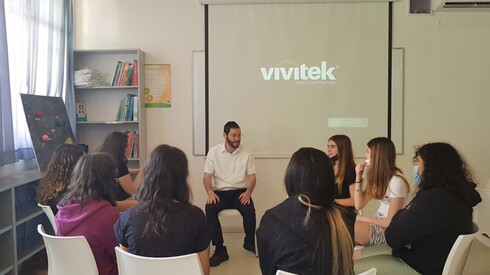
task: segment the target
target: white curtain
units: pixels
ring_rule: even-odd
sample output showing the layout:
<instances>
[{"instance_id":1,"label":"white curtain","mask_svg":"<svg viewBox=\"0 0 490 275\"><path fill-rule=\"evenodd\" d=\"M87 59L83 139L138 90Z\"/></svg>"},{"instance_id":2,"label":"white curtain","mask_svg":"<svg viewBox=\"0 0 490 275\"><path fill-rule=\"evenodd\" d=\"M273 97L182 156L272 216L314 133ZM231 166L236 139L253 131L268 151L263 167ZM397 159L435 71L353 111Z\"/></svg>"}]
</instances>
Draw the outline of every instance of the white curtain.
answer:
<instances>
[{"instance_id":1,"label":"white curtain","mask_svg":"<svg viewBox=\"0 0 490 275\"><path fill-rule=\"evenodd\" d=\"M0 49L3 55L6 49L8 59L0 65L3 72L7 63L10 87L4 88L2 77L2 95L10 90L11 106L11 119L14 123L10 134L9 128L2 127L2 136L12 136L14 141L14 147L18 159L33 157L32 145L23 110L20 94L30 94L63 97L68 114L74 114L74 101L72 73L73 45L72 39L73 17L72 0L0 0L0 11L5 19L6 36L0 36ZM2 120L5 121L9 115L4 113L4 106L5 102L2 102ZM70 116L70 122L73 128L75 124L74 116Z\"/></svg>"}]
</instances>

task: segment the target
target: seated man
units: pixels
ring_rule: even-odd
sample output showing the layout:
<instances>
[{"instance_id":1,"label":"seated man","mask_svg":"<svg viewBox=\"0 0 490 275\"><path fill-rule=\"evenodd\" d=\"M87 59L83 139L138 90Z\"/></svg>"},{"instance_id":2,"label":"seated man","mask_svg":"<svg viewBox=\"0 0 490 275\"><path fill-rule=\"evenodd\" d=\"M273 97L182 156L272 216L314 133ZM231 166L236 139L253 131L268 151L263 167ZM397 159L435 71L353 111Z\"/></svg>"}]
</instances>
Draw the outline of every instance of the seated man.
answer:
<instances>
[{"instance_id":1,"label":"seated man","mask_svg":"<svg viewBox=\"0 0 490 275\"><path fill-rule=\"evenodd\" d=\"M255 162L251 152L240 146L241 136L241 131L239 125L233 121L225 123L223 136L226 141L222 144L216 145L209 150L205 164L203 182L208 195L205 211L212 230L212 243L216 248L214 253L210 259L210 266L216 266L229 258L226 248L223 244L223 236L221 226L218 217L218 213L225 209L237 209L243 217L245 236L243 246L245 249L255 253L255 235L256 221L255 210L251 195L256 183L255 170Z\"/></svg>"}]
</instances>

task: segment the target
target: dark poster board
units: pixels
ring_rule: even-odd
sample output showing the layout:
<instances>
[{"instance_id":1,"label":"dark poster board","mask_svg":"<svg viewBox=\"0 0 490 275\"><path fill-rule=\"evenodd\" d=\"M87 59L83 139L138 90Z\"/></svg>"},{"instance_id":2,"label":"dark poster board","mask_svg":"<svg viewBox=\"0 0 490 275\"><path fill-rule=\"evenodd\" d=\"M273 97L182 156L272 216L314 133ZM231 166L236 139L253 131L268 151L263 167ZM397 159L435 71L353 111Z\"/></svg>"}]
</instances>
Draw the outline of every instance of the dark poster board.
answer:
<instances>
[{"instance_id":1,"label":"dark poster board","mask_svg":"<svg viewBox=\"0 0 490 275\"><path fill-rule=\"evenodd\" d=\"M38 165L41 172L45 170L56 147L64 143L74 143L74 136L70 124L64 103L61 97L55 97L21 94L23 106L35 153Z\"/></svg>"}]
</instances>

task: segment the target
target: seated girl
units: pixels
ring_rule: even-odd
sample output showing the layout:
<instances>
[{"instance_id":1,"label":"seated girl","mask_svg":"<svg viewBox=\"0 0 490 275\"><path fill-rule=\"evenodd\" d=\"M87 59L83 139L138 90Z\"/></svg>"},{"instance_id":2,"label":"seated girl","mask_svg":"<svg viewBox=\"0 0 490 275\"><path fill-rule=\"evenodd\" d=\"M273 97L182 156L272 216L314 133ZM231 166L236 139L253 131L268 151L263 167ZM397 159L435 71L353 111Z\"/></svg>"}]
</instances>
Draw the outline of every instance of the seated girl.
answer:
<instances>
[{"instance_id":1,"label":"seated girl","mask_svg":"<svg viewBox=\"0 0 490 275\"><path fill-rule=\"evenodd\" d=\"M74 168L81 156L83 156L84 152L83 148L79 145L73 144L62 144L55 149L47 168L43 176L40 181L38 196L38 203L49 206L55 216L58 211L56 206L65 192L70 180L71 175Z\"/></svg>"},{"instance_id":2,"label":"seated girl","mask_svg":"<svg viewBox=\"0 0 490 275\"><path fill-rule=\"evenodd\" d=\"M419 187L415 197L407 206L396 213L385 233L387 244L393 249L382 255L371 256L355 262L355 269L357 274L376 266L378 274L441 274L443 270L447 257L458 235L473 233L472 218L473 207L481 201L481 197L475 189L476 185L473 180L465 162L457 151L450 145L446 143L429 143L418 148L413 159L416 165L414 175Z\"/></svg>"},{"instance_id":3,"label":"seated girl","mask_svg":"<svg viewBox=\"0 0 490 275\"><path fill-rule=\"evenodd\" d=\"M95 153L82 156L75 167L66 193L58 205L59 210L56 216L57 235L64 236L85 236L93 252L97 265L100 274L118 274L114 247L118 244L115 238L113 228L114 224L119 217L119 212L115 205L114 195L116 164L114 158L108 154L104 153Z\"/></svg>"},{"instance_id":4,"label":"seated girl","mask_svg":"<svg viewBox=\"0 0 490 275\"><path fill-rule=\"evenodd\" d=\"M289 198L273 208L266 211L257 230L257 238L260 266L263 275L273 275L279 270L305 275L312 274L341 274L350 275L354 274L352 257L353 243L348 224L346 209L334 203L335 185L335 178L332 164L325 153L313 148L302 148L293 154L287 167L284 181Z\"/></svg>"},{"instance_id":5,"label":"seated girl","mask_svg":"<svg viewBox=\"0 0 490 275\"><path fill-rule=\"evenodd\" d=\"M150 257L169 257L197 253L205 275L209 274L209 258L210 228L203 211L190 203L191 192L187 182L188 174L188 162L186 156L180 149L166 145L159 145L152 152L144 167L144 179L137 192L138 204L122 213L114 228L116 236L121 248L133 254Z\"/></svg>"}]
</instances>

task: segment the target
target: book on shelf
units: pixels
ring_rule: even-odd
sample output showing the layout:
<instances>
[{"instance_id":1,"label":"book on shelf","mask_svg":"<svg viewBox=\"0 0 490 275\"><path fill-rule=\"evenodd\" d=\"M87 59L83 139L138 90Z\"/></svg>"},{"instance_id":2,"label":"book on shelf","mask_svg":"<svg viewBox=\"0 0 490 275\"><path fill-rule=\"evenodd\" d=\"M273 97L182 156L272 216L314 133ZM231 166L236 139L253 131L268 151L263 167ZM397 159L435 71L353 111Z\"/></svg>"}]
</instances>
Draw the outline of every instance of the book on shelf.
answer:
<instances>
[{"instance_id":1,"label":"book on shelf","mask_svg":"<svg viewBox=\"0 0 490 275\"><path fill-rule=\"evenodd\" d=\"M128 61L117 61L115 71L111 82L111 86L138 86L138 60L135 59L132 64Z\"/></svg>"},{"instance_id":2,"label":"book on shelf","mask_svg":"<svg viewBox=\"0 0 490 275\"><path fill-rule=\"evenodd\" d=\"M122 62L120 61L118 61L116 66L115 71L113 78L111 82L111 86L116 86L116 85L120 71L121 70Z\"/></svg>"},{"instance_id":3,"label":"book on shelf","mask_svg":"<svg viewBox=\"0 0 490 275\"><path fill-rule=\"evenodd\" d=\"M118 121L137 121L138 115L138 104L139 104L137 95L131 94L128 93L127 95L123 97L120 101L119 108L117 112L116 119Z\"/></svg>"},{"instance_id":4,"label":"book on shelf","mask_svg":"<svg viewBox=\"0 0 490 275\"><path fill-rule=\"evenodd\" d=\"M131 82L133 73L134 65L131 63L129 63L126 74L124 82L124 86L131 86Z\"/></svg>"},{"instance_id":5,"label":"book on shelf","mask_svg":"<svg viewBox=\"0 0 490 275\"><path fill-rule=\"evenodd\" d=\"M129 95L128 104L128 109L126 111L126 115L125 120L128 121L132 121L133 115L133 103L134 105L133 99L133 95L127 94Z\"/></svg>"},{"instance_id":6,"label":"book on shelf","mask_svg":"<svg viewBox=\"0 0 490 275\"><path fill-rule=\"evenodd\" d=\"M128 62L124 62L123 67L118 84L117 86L124 86L124 83L128 68L129 64Z\"/></svg>"},{"instance_id":7,"label":"book on shelf","mask_svg":"<svg viewBox=\"0 0 490 275\"><path fill-rule=\"evenodd\" d=\"M139 132L137 131L135 132L135 136L134 138L135 140L133 144L133 157L135 158L139 158Z\"/></svg>"},{"instance_id":8,"label":"book on shelf","mask_svg":"<svg viewBox=\"0 0 490 275\"><path fill-rule=\"evenodd\" d=\"M138 115L139 113L139 100L137 95L134 95L133 100L133 121L138 121L139 119Z\"/></svg>"},{"instance_id":9,"label":"book on shelf","mask_svg":"<svg viewBox=\"0 0 490 275\"><path fill-rule=\"evenodd\" d=\"M133 64L133 72L132 76L131 85L136 86L138 86L138 60L136 59L134 59Z\"/></svg>"},{"instance_id":10,"label":"book on shelf","mask_svg":"<svg viewBox=\"0 0 490 275\"><path fill-rule=\"evenodd\" d=\"M133 156L134 137L135 132L133 131L127 131L126 133L128 136L128 144L126 150L127 148L126 156L128 156L130 158L134 157Z\"/></svg>"},{"instance_id":11,"label":"book on shelf","mask_svg":"<svg viewBox=\"0 0 490 275\"><path fill-rule=\"evenodd\" d=\"M127 131L125 132L128 136L128 143L126 155L130 158L138 158L139 154L139 135L138 131Z\"/></svg>"}]
</instances>

